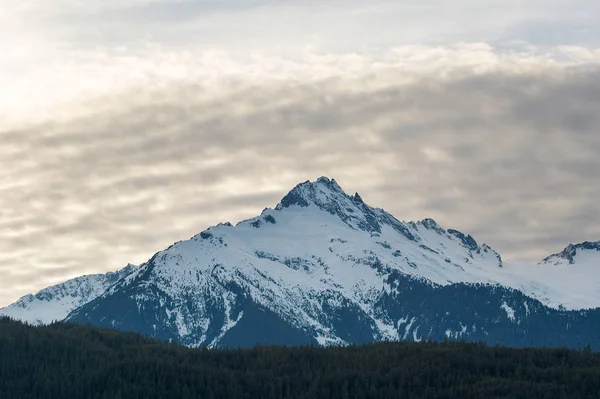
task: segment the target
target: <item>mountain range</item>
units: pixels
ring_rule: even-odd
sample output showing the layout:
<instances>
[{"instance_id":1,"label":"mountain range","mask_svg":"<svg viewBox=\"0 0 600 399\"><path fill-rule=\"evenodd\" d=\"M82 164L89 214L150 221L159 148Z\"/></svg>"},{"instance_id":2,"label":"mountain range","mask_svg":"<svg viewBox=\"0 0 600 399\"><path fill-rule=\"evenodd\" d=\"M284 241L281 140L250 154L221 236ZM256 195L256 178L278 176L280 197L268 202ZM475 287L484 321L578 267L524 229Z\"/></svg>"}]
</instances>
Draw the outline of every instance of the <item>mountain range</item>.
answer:
<instances>
[{"instance_id":1,"label":"mountain range","mask_svg":"<svg viewBox=\"0 0 600 399\"><path fill-rule=\"evenodd\" d=\"M303 345L345 345L387 340L466 340L513 346L600 347L600 272L600 241L572 245L536 264L504 261L498 252L469 235L453 229L445 229L432 219L403 223L384 210L367 205L358 193L348 196L333 178L322 177L313 182L307 181L296 186L273 208L267 208L259 216L235 224L221 223L155 254L142 265L129 265L116 272L79 277L26 296L0 310L1 314L33 324L47 324L53 321L68 321L139 332L162 340L181 343L193 347L245 347L260 344Z\"/></svg>"}]
</instances>

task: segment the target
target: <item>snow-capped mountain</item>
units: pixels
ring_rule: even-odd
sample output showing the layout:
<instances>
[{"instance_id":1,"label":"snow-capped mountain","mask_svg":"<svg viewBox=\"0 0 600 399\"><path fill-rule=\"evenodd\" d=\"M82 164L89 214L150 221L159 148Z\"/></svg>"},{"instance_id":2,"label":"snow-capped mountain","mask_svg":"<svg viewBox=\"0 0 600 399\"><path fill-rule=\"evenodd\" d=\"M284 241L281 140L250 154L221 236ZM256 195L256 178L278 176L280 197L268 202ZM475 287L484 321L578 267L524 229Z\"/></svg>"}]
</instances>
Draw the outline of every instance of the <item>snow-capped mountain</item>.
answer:
<instances>
[{"instance_id":1,"label":"snow-capped mountain","mask_svg":"<svg viewBox=\"0 0 600 399\"><path fill-rule=\"evenodd\" d=\"M34 295L26 295L14 303L0 310L0 314L24 321L34 325L48 324L54 321L60 321L65 319L71 311L89 302L102 294L112 285L121 278L128 275L138 267L131 264L116 272L111 272L104 274L97 274L87 275L71 279L59 284L45 288Z\"/></svg>"},{"instance_id":2,"label":"snow-capped mountain","mask_svg":"<svg viewBox=\"0 0 600 399\"><path fill-rule=\"evenodd\" d=\"M575 264L580 265L585 264L586 266L591 264L593 266L598 264L600 253L600 241L596 242L586 242L574 245L575 244L570 244L560 253L551 255L543 260L540 264L550 264L556 266L562 266L566 264L572 265Z\"/></svg>"},{"instance_id":3,"label":"snow-capped mountain","mask_svg":"<svg viewBox=\"0 0 600 399\"><path fill-rule=\"evenodd\" d=\"M548 258L536 266L505 263L499 254L486 244L479 244L473 237L451 229L446 230L431 219L402 223L384 210L367 206L359 195L348 196L334 180L323 177L315 181L300 184L287 194L274 209L266 208L260 216L233 225L219 224L156 254L145 264L124 269L106 286L93 281L71 285L73 297L78 297L78 284L99 287L85 297L68 302L66 320L134 331L192 346L247 346L257 344L341 344L403 339L455 339L478 340L509 345L600 346L596 331L600 324L600 310L574 310L600 306L599 280L592 276L565 279L560 277L572 271ZM41 318L45 303L21 300L0 312L29 321L47 322L49 318ZM576 291L590 296L574 296L575 287L585 284L588 288ZM579 261L580 251L571 256L575 267ZM68 289L56 301L69 296ZM592 258L586 256L586 263L593 263Z\"/></svg>"}]
</instances>

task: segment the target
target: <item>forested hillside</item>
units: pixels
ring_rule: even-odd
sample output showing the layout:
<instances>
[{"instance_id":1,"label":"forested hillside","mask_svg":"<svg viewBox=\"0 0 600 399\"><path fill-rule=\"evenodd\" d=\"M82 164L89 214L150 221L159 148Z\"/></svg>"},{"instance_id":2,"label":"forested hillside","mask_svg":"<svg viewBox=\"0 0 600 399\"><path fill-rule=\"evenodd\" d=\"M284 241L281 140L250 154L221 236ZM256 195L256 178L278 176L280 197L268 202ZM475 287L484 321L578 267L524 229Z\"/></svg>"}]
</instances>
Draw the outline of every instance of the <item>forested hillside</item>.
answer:
<instances>
[{"instance_id":1,"label":"forested hillside","mask_svg":"<svg viewBox=\"0 0 600 399\"><path fill-rule=\"evenodd\" d=\"M0 321L0 398L20 399L33 398L329 398L506 398L600 398L600 355L589 351L576 351L557 349L513 349L455 342L437 343L382 343L351 347L258 347L253 349L229 350L190 349L172 344L161 343L142 336L93 327L58 323L43 327L31 327L3 317Z\"/></svg>"}]
</instances>

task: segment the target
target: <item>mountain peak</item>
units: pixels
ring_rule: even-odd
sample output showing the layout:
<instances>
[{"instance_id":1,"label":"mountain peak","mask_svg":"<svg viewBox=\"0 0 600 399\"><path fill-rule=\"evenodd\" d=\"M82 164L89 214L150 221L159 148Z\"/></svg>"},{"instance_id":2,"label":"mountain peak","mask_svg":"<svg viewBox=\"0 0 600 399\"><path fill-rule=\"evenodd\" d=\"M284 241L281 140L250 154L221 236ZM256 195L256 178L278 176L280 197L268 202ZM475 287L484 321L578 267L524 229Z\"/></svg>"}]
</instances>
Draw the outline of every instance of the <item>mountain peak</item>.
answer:
<instances>
[{"instance_id":1,"label":"mountain peak","mask_svg":"<svg viewBox=\"0 0 600 399\"><path fill-rule=\"evenodd\" d=\"M325 176L320 176L316 181L316 183L319 183L324 184L330 186L335 186L339 189L341 189L341 188L337 183L335 179L330 179L329 177Z\"/></svg>"},{"instance_id":2,"label":"mountain peak","mask_svg":"<svg viewBox=\"0 0 600 399\"><path fill-rule=\"evenodd\" d=\"M475 240L469 233L469 235L465 235L465 234L457 230L453 229L448 229L447 232L453 235L462 241L463 245L468 248L474 251L476 251L479 247L478 243Z\"/></svg>"},{"instance_id":3,"label":"mountain peak","mask_svg":"<svg viewBox=\"0 0 600 399\"><path fill-rule=\"evenodd\" d=\"M445 233L445 231L443 227L439 225L436 221L430 218L426 218L416 223L420 225L421 225L427 229L436 231L437 232L441 234Z\"/></svg>"},{"instance_id":4,"label":"mountain peak","mask_svg":"<svg viewBox=\"0 0 600 399\"><path fill-rule=\"evenodd\" d=\"M564 249L559 253L550 255L544 259L541 263L553 263L555 264L560 263L560 260L567 260L569 264L575 264L575 258L579 251L585 250L594 251L600 251L600 241L591 242L585 241L586 242L575 244L570 244Z\"/></svg>"},{"instance_id":5,"label":"mountain peak","mask_svg":"<svg viewBox=\"0 0 600 399\"><path fill-rule=\"evenodd\" d=\"M353 199L355 203L359 203L360 204L364 203L363 199L362 198L357 191L354 195Z\"/></svg>"},{"instance_id":6,"label":"mountain peak","mask_svg":"<svg viewBox=\"0 0 600 399\"><path fill-rule=\"evenodd\" d=\"M294 206L303 207L315 206L321 210L337 216L347 225L353 229L360 230L374 234L381 234L383 225L388 225L411 241L417 241L421 239L405 225L390 214L381 209L372 207L365 203L357 192L354 196L348 195L338 184L335 179L322 176L313 182L308 181L299 184L286 195L276 207L275 210L280 211Z\"/></svg>"},{"instance_id":7,"label":"mountain peak","mask_svg":"<svg viewBox=\"0 0 600 399\"><path fill-rule=\"evenodd\" d=\"M600 344L593 324L600 319L600 313L550 311L548 306L582 309L600 306L596 268L600 249L600 242L570 245L553 262L563 265L573 258L578 272L559 267L544 270L539 281L532 280L529 272L507 263L505 268L499 254L486 244L479 245L471 235L452 229L446 230L432 218L414 222L401 222L389 213L366 204L359 194L347 195L335 180L325 176L296 185L274 209L267 208L258 216L235 224L223 223L209 228L188 240L180 241L157 253L141 266L130 265L118 272L80 277L27 296L0 311L0 315L6 315L39 324L62 320L139 332L161 339L193 346L253 346L257 344L334 345L370 342L375 340L468 339L521 344L531 325L540 325L554 337L559 329L572 341L554 341L579 343L588 336ZM553 342L543 338L536 342L544 345Z\"/></svg>"},{"instance_id":8,"label":"mountain peak","mask_svg":"<svg viewBox=\"0 0 600 399\"><path fill-rule=\"evenodd\" d=\"M293 206L308 207L311 203L318 205L325 201L334 197L340 197L347 198L348 196L335 180L322 175L317 180L312 182L308 180L295 186L281 201L275 209L279 210Z\"/></svg>"}]
</instances>

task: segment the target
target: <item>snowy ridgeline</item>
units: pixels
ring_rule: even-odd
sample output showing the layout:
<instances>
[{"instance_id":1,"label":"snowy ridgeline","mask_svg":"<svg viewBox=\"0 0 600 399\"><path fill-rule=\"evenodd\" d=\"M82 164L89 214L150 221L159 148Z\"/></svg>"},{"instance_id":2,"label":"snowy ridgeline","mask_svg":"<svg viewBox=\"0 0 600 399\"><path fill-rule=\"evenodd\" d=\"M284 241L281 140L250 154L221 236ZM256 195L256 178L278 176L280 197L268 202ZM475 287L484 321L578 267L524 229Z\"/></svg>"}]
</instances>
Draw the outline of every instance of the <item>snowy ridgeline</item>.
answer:
<instances>
[{"instance_id":1,"label":"snowy ridgeline","mask_svg":"<svg viewBox=\"0 0 600 399\"><path fill-rule=\"evenodd\" d=\"M25 297L0 311L9 316L37 324L66 319L135 331L192 346L244 346L259 342L291 344L301 343L338 344L365 342L387 339L477 339L514 345L568 343L575 328L580 337L586 334L585 326L597 317L596 311L578 310L600 307L600 274L592 270L600 260L600 245L593 243L573 245L535 265L506 262L490 247L459 231L443 228L431 219L415 222L401 222L383 210L367 206L359 195L348 196L333 179L322 178L296 186L274 209L265 209L260 216L233 225L219 224L154 255L148 262L113 273L80 277ZM548 326L554 328L555 336L547 336Z\"/></svg>"}]
</instances>

